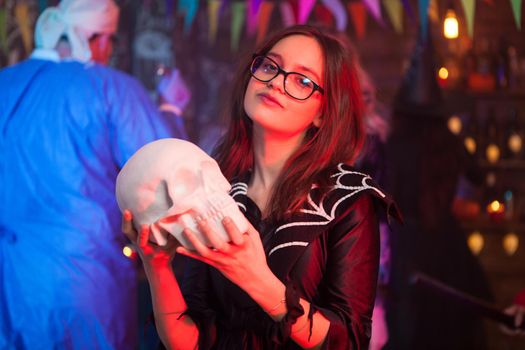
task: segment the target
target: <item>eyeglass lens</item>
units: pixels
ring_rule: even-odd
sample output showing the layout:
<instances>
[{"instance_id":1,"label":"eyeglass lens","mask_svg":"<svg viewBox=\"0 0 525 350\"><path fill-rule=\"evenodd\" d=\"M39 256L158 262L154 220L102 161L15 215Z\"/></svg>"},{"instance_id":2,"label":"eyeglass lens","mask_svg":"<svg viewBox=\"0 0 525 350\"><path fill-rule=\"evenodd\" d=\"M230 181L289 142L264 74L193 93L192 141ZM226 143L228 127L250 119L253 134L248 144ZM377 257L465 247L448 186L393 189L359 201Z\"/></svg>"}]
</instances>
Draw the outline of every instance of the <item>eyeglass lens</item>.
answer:
<instances>
[{"instance_id":1,"label":"eyeglass lens","mask_svg":"<svg viewBox=\"0 0 525 350\"><path fill-rule=\"evenodd\" d=\"M297 99L306 99L312 94L315 89L314 83L306 76L302 74L293 72L288 73L283 71L277 64L277 63L265 56L259 56L254 59L251 68L251 74L257 79L264 82L270 81L276 77L282 72L285 74L284 89L289 95Z\"/></svg>"}]
</instances>

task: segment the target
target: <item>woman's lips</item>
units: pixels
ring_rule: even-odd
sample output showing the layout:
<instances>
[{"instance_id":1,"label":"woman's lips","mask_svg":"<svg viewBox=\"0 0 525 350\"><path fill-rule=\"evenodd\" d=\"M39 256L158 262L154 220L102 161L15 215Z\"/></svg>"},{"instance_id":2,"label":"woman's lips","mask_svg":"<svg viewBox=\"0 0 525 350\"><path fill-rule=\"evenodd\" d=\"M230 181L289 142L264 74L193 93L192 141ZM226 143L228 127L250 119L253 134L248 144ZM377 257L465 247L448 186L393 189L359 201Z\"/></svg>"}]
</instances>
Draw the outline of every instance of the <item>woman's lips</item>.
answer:
<instances>
[{"instance_id":1,"label":"woman's lips","mask_svg":"<svg viewBox=\"0 0 525 350\"><path fill-rule=\"evenodd\" d=\"M279 102L277 99L266 93L261 93L258 95L263 102L264 103L270 106L276 106L282 108L284 107L279 103Z\"/></svg>"}]
</instances>

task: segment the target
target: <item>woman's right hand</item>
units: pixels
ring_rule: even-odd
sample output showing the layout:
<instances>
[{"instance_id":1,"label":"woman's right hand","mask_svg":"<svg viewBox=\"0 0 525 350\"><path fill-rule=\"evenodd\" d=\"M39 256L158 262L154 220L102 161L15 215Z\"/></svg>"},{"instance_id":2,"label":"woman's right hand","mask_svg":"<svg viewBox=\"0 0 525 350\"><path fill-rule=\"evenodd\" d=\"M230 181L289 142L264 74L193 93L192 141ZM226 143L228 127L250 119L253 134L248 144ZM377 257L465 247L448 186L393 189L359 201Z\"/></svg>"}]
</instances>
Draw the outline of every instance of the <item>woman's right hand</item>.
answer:
<instances>
[{"instance_id":1,"label":"woman's right hand","mask_svg":"<svg viewBox=\"0 0 525 350\"><path fill-rule=\"evenodd\" d=\"M525 336L525 330L521 327L525 321L525 306L517 304L514 304L504 310L505 314L509 315L514 317L514 323L515 329L510 329L502 325L500 327L503 332L508 335L514 335Z\"/></svg>"},{"instance_id":2,"label":"woman's right hand","mask_svg":"<svg viewBox=\"0 0 525 350\"><path fill-rule=\"evenodd\" d=\"M165 246L160 246L150 241L149 237L151 232L148 225L142 225L139 233L136 231L133 225L133 216L131 211L125 209L122 218L122 231L126 236L134 245L146 268L164 267L170 265L171 261L176 253L176 248L180 245L176 239L172 235L168 235L167 239L168 241Z\"/></svg>"}]
</instances>

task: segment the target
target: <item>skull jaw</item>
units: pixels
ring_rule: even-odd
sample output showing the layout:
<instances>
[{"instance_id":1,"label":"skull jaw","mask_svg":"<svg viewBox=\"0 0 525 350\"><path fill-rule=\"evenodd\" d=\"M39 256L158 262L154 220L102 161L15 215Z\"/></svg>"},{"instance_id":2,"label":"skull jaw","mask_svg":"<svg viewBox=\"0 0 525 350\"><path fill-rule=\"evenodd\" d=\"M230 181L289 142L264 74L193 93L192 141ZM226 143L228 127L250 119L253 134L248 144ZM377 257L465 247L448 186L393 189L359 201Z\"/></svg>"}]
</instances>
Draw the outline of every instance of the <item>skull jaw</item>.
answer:
<instances>
[{"instance_id":1,"label":"skull jaw","mask_svg":"<svg viewBox=\"0 0 525 350\"><path fill-rule=\"evenodd\" d=\"M204 234L198 229L198 222L203 219L207 220L209 225L222 242L230 242L228 234L224 228L221 220L226 216L231 218L241 233L248 231L248 221L239 209L237 205L232 198L228 196L228 202L219 210L211 210L202 215L192 211L172 217L162 219L151 225L151 231L152 235L150 239L161 246L167 245L167 237L165 232L168 232L176 238L182 246L190 250L195 250L193 244L187 239L183 233L184 228L189 228L195 235L198 240L208 247L213 248L210 242L206 239Z\"/></svg>"}]
</instances>

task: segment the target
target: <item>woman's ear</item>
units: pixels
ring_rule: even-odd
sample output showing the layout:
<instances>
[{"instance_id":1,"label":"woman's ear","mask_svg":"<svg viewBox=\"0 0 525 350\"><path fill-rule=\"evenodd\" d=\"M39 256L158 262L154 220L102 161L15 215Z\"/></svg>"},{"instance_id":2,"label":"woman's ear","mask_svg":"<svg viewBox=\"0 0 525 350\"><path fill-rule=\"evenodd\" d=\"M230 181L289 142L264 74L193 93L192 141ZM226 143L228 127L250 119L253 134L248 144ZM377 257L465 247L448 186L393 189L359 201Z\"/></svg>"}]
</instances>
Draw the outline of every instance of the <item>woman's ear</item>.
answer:
<instances>
[{"instance_id":1,"label":"woman's ear","mask_svg":"<svg viewBox=\"0 0 525 350\"><path fill-rule=\"evenodd\" d=\"M312 122L315 127L320 128L322 121L322 117L320 114L318 115L314 118Z\"/></svg>"}]
</instances>

